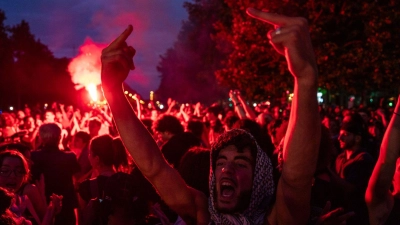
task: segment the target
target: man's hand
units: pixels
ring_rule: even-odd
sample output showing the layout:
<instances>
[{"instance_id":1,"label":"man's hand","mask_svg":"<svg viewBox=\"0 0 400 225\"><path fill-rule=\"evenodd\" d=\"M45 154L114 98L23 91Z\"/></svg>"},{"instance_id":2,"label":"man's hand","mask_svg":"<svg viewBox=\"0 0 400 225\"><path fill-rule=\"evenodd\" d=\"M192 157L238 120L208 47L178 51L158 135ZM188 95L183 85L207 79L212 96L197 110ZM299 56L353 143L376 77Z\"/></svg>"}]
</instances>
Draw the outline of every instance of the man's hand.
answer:
<instances>
[{"instance_id":1,"label":"man's hand","mask_svg":"<svg viewBox=\"0 0 400 225\"><path fill-rule=\"evenodd\" d=\"M261 20L274 26L275 30L270 30L268 33L268 37L272 46L274 47L277 52L285 56L288 63L289 69L292 74L295 78L316 78L317 68L308 28L308 24L306 19L298 17L289 17L257 10L253 8L247 8L247 14L257 19Z\"/></svg>"},{"instance_id":2,"label":"man's hand","mask_svg":"<svg viewBox=\"0 0 400 225\"><path fill-rule=\"evenodd\" d=\"M107 47L103 49L101 57L102 67L101 75L102 85L103 89L111 90L115 88L121 88L122 82L125 80L129 73L129 71L134 69L133 57L136 51L133 47L126 44L126 40L132 32L133 28L130 24L127 29L118 37Z\"/></svg>"},{"instance_id":3,"label":"man's hand","mask_svg":"<svg viewBox=\"0 0 400 225\"><path fill-rule=\"evenodd\" d=\"M345 225L347 220L348 219L354 215L354 212L349 212L345 213L343 208L338 208L334 210L330 211L331 205L332 204L328 201L325 206L321 214L316 223L316 225Z\"/></svg>"}]
</instances>

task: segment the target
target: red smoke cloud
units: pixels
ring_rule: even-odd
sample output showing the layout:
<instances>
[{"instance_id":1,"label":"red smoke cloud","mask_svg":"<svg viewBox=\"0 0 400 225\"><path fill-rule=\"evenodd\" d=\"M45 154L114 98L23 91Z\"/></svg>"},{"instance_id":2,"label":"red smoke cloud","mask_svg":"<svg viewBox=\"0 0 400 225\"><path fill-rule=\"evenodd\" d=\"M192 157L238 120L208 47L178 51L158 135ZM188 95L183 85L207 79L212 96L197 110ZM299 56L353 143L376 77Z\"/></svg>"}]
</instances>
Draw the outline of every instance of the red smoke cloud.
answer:
<instances>
[{"instance_id":1,"label":"red smoke cloud","mask_svg":"<svg viewBox=\"0 0 400 225\"><path fill-rule=\"evenodd\" d=\"M68 70L70 73L72 81L75 85L76 90L84 87L88 90L89 85L96 85L96 86L101 84L100 74L101 68L101 63L100 58L102 49L107 46L104 44L100 44L93 42L90 38L86 38L84 43L79 49L79 54L74 58L73 58L68 67Z\"/></svg>"}]
</instances>

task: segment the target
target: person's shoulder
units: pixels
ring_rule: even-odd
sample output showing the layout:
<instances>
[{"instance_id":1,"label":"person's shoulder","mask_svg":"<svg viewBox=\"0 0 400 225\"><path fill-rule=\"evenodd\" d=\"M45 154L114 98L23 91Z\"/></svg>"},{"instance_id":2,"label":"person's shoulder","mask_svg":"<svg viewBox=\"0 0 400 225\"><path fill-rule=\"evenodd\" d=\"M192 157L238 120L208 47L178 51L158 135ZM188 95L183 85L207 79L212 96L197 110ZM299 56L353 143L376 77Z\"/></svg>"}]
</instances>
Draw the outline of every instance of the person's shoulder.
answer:
<instances>
[{"instance_id":1,"label":"person's shoulder","mask_svg":"<svg viewBox=\"0 0 400 225\"><path fill-rule=\"evenodd\" d=\"M31 153L32 154L39 154L44 151L41 149L34 149L36 150L32 150Z\"/></svg>"},{"instance_id":2,"label":"person's shoulder","mask_svg":"<svg viewBox=\"0 0 400 225\"><path fill-rule=\"evenodd\" d=\"M30 155L31 159L34 159L38 157L42 157L40 156L43 155L43 150L41 149L37 149L32 151L31 151Z\"/></svg>"},{"instance_id":3,"label":"person's shoulder","mask_svg":"<svg viewBox=\"0 0 400 225\"><path fill-rule=\"evenodd\" d=\"M194 145L199 145L201 144L201 140L194 135L193 133L189 132L184 132L182 133L174 136L174 137L176 136L177 137L173 140L175 141L186 144L187 145L193 146Z\"/></svg>"},{"instance_id":4,"label":"person's shoulder","mask_svg":"<svg viewBox=\"0 0 400 225\"><path fill-rule=\"evenodd\" d=\"M373 164L374 160L373 156L369 153L365 151L361 151L361 153L360 151L354 159L356 160L360 160L368 162L372 162Z\"/></svg>"},{"instance_id":5,"label":"person's shoulder","mask_svg":"<svg viewBox=\"0 0 400 225\"><path fill-rule=\"evenodd\" d=\"M75 153L71 151L61 151L59 152L67 157L71 158L75 158L76 159L77 158Z\"/></svg>"},{"instance_id":6,"label":"person's shoulder","mask_svg":"<svg viewBox=\"0 0 400 225\"><path fill-rule=\"evenodd\" d=\"M341 160L346 157L345 152L340 153L338 156L337 154L336 161Z\"/></svg>"}]
</instances>

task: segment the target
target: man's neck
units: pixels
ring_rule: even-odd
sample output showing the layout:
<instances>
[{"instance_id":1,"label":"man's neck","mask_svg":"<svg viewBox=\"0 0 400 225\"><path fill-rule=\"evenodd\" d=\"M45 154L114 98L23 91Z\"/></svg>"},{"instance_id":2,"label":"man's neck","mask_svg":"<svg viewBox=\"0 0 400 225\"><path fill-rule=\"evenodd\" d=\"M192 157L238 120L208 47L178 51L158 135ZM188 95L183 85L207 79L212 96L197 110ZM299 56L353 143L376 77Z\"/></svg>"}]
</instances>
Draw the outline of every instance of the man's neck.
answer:
<instances>
[{"instance_id":1,"label":"man's neck","mask_svg":"<svg viewBox=\"0 0 400 225\"><path fill-rule=\"evenodd\" d=\"M346 158L347 160L351 158L349 157L351 157L353 153L357 152L359 149L359 147L358 146L354 146L354 147L347 149L345 149Z\"/></svg>"}]
</instances>

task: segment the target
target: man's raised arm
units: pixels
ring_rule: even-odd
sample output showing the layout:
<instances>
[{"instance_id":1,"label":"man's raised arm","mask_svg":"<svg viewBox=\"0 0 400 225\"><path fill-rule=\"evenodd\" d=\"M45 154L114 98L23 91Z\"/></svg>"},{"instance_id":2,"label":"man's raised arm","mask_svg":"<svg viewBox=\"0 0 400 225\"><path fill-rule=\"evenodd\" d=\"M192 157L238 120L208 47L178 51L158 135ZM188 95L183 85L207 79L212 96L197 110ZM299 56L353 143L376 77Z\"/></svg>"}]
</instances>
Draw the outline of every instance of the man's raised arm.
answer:
<instances>
[{"instance_id":1,"label":"man's raised arm","mask_svg":"<svg viewBox=\"0 0 400 225\"><path fill-rule=\"evenodd\" d=\"M312 182L317 160L320 137L320 123L317 99L317 68L314 54L309 34L307 21L303 18L298 18L288 17L272 13L268 13L250 8L247 11L249 15L270 24L274 26L276 30L272 30L267 34L271 44L277 52L285 56L290 71L294 78L294 96L292 102L292 108L287 132L285 138L283 154L283 165L282 174L278 184L276 202L272 213L269 220L273 224L306 224L309 217L310 198Z\"/></svg>"},{"instance_id":2,"label":"man's raised arm","mask_svg":"<svg viewBox=\"0 0 400 225\"><path fill-rule=\"evenodd\" d=\"M125 41L129 36L133 29L130 24L127 29L105 49L102 52L101 60L102 64L101 78L103 91L111 110L119 132L125 146L132 156L136 164L143 174L155 187L162 198L170 208L176 212L184 219L187 224L204 224L208 223L207 198L187 186L177 171L167 164L153 138L135 114L123 92L122 84L131 69L134 69L133 58L135 51L133 47L127 45Z\"/></svg>"},{"instance_id":3,"label":"man's raised arm","mask_svg":"<svg viewBox=\"0 0 400 225\"><path fill-rule=\"evenodd\" d=\"M400 97L399 95L394 112L383 138L380 150L380 154L368 184L365 198L369 213L370 223L371 225L384 224L390 213L393 208L394 201L393 196L390 190L396 169L396 162L400 155Z\"/></svg>"}]
</instances>

